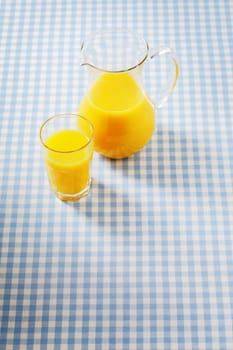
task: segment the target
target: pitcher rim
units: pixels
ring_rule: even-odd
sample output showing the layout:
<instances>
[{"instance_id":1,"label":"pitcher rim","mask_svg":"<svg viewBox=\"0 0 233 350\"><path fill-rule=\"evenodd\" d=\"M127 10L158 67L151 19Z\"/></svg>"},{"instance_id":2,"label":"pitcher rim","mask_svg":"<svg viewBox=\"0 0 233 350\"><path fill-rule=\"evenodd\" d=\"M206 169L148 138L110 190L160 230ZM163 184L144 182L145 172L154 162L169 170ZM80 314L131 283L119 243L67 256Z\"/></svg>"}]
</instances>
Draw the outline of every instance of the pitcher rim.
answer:
<instances>
[{"instance_id":1,"label":"pitcher rim","mask_svg":"<svg viewBox=\"0 0 233 350\"><path fill-rule=\"evenodd\" d=\"M137 68L143 64L145 62L149 55L149 45L147 41L140 35L132 30L128 28L120 27L116 27L118 28L111 28L104 30L99 30L90 34L88 38L84 40L83 41L81 45L80 51L83 52L85 44L92 38L98 35L98 34L102 34L108 32L112 32L116 31L121 32L128 32L132 35L137 36L144 43L145 47L145 53L142 59L136 64L128 68L122 69L105 69L98 66L92 63L86 62L81 62L80 65L83 66L87 65L99 71L107 73L122 73L131 71Z\"/></svg>"}]
</instances>

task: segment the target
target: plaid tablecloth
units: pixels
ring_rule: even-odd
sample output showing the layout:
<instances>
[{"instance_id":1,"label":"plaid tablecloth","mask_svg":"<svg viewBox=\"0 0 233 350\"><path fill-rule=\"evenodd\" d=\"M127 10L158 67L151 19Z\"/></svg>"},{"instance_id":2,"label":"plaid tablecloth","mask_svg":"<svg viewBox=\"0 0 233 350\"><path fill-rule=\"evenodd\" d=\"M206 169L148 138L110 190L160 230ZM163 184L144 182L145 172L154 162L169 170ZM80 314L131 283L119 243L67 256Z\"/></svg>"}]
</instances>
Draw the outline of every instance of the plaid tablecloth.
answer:
<instances>
[{"instance_id":1,"label":"plaid tablecloth","mask_svg":"<svg viewBox=\"0 0 233 350\"><path fill-rule=\"evenodd\" d=\"M0 5L0 263L0 349L27 349L182 350L233 350L233 126L233 3L229 1L140 1L130 0L106 1L53 1L1 0ZM96 154L93 163L93 181L91 194L80 202L69 204L59 201L49 192L39 141L39 126L48 117L60 112L75 112L86 88L87 73L79 67L81 41L91 32L112 27L126 26L144 36L153 48L164 43L175 50L179 62L180 72L178 85L167 106L157 111L157 129L150 143L139 153L128 159L116 161L107 160ZM145 70L145 86L149 94L155 95L156 72L152 63Z\"/></svg>"}]
</instances>

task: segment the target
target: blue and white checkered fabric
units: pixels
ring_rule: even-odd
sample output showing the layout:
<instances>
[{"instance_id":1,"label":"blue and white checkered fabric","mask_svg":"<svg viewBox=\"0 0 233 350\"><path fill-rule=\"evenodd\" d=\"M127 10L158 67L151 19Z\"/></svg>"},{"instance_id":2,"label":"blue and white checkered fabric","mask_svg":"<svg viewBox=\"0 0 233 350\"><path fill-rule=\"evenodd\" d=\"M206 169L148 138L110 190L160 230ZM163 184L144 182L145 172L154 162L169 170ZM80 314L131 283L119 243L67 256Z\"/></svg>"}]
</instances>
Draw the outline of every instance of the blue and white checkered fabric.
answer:
<instances>
[{"instance_id":1,"label":"blue and white checkered fabric","mask_svg":"<svg viewBox=\"0 0 233 350\"><path fill-rule=\"evenodd\" d=\"M176 350L233 350L233 344L233 134L233 58L233 6L231 0L207 1L162 1L108 0L90 1L23 1L2 0L0 4L0 213L0 349L17 349ZM93 163L93 184L91 194L80 202L67 204L56 199L49 191L38 136L39 126L47 117L59 112L75 112L86 87L86 73L79 68L79 48L83 39L94 31L113 26L126 26L140 33L155 49L161 44L166 44L176 50L180 68L179 83L167 106L158 111L157 130L148 146L127 160L111 161L95 155ZM156 75L152 61L145 71L145 87L152 97L156 91Z\"/></svg>"}]
</instances>

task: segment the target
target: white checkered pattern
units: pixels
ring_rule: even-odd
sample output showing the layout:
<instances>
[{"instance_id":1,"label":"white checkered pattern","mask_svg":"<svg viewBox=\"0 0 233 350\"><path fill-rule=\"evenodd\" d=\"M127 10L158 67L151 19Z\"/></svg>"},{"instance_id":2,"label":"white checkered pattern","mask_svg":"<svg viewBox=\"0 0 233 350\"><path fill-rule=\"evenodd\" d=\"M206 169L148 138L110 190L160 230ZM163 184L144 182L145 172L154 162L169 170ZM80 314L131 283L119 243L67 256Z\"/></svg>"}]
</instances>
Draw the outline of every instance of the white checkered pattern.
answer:
<instances>
[{"instance_id":1,"label":"white checkered pattern","mask_svg":"<svg viewBox=\"0 0 233 350\"><path fill-rule=\"evenodd\" d=\"M10 349L169 350L233 350L233 190L233 157L232 138L233 82L232 37L233 7L230 0L188 1L137 0L57 1L10 0L0 2L0 239L0 349ZM93 183L90 196L74 204L67 204L56 199L49 191L38 136L39 126L47 117L57 113L77 111L79 102L85 91L87 80L86 72L79 67L81 43L92 31L113 27L127 26L145 37L153 51L161 44L166 44L175 50L179 62L180 74L178 85L167 106L157 111L157 129L151 141L141 152L126 160L111 161L95 155L93 162ZM145 68L145 88L152 97L159 87L157 63L152 61Z\"/></svg>"}]
</instances>

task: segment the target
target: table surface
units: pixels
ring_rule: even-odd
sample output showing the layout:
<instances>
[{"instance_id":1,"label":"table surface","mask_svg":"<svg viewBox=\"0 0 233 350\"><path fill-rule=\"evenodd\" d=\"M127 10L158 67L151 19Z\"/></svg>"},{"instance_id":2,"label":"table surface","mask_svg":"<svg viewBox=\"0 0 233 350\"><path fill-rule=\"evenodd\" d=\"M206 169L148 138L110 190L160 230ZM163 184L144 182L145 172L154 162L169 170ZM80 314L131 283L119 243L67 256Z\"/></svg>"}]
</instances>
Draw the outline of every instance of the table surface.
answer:
<instances>
[{"instance_id":1,"label":"table surface","mask_svg":"<svg viewBox=\"0 0 233 350\"><path fill-rule=\"evenodd\" d=\"M0 181L1 191L0 214L0 349L108 349L125 350L161 349L190 350L233 350L233 149L232 145L233 127L232 119L233 101L233 6L231 1L123 1L10 1L0 1ZM180 75L176 90L165 107L157 111L157 129L148 145L136 155L124 160L115 161L105 159L96 154L93 161L93 183L90 195L81 201L72 204L59 201L49 190L38 137L39 126L48 116L63 112L76 112L81 98L85 92L87 79L85 70L79 67L81 42L90 32L111 27L127 26L145 37L153 49L164 43L173 48L179 61ZM152 96L156 91L156 68L152 61L145 69L145 88Z\"/></svg>"}]
</instances>

